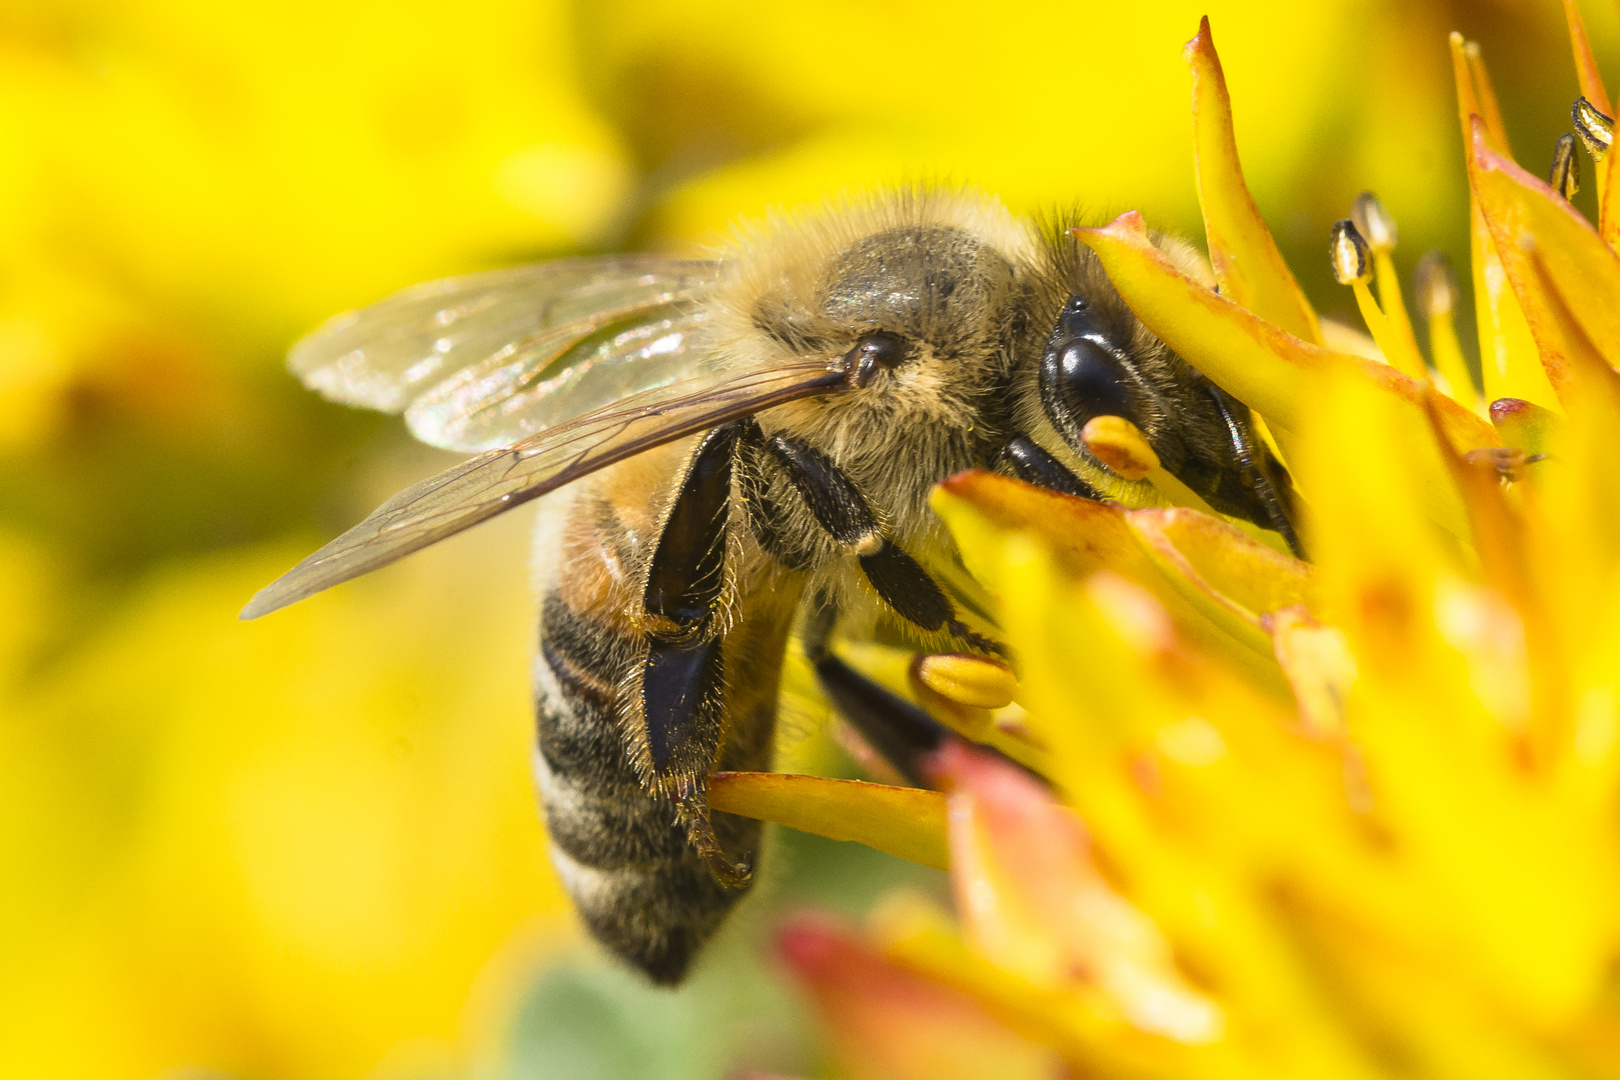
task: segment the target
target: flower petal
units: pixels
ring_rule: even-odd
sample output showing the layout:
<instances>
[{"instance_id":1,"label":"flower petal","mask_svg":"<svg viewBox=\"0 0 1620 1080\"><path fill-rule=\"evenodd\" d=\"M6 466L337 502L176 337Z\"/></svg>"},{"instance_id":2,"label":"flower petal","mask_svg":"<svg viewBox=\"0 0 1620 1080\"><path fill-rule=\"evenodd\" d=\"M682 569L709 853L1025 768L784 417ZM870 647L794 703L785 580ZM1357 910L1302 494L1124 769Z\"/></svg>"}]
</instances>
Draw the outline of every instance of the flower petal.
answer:
<instances>
[{"instance_id":1,"label":"flower petal","mask_svg":"<svg viewBox=\"0 0 1620 1080\"><path fill-rule=\"evenodd\" d=\"M1195 168L1211 263L1222 293L1240 305L1307 342L1323 343L1317 317L1287 266L1245 183L1235 144L1230 100L1207 16L1201 20L1198 34L1186 44L1182 54L1192 73L1192 112Z\"/></svg>"},{"instance_id":2,"label":"flower petal","mask_svg":"<svg viewBox=\"0 0 1620 1080\"><path fill-rule=\"evenodd\" d=\"M1469 167L1470 179L1503 266L1536 341L1548 379L1567 407L1575 391L1572 350L1585 350L1581 336L1592 342L1610 368L1620 363L1620 261L1583 216L1545 184L1490 148L1482 123L1475 118ZM1539 261L1563 299L1561 303L1547 298L1531 259ZM1565 326L1558 307L1565 307L1579 327Z\"/></svg>"},{"instance_id":3,"label":"flower petal","mask_svg":"<svg viewBox=\"0 0 1620 1080\"><path fill-rule=\"evenodd\" d=\"M1312 599L1310 565L1270 548L1216 517L1180 508L1127 511L1126 521L1153 553L1175 568L1177 575L1258 627L1261 615L1292 605L1307 605Z\"/></svg>"},{"instance_id":4,"label":"flower petal","mask_svg":"<svg viewBox=\"0 0 1620 1080\"><path fill-rule=\"evenodd\" d=\"M1111 888L1091 861L1087 833L1073 812L1053 801L1046 789L1025 774L980 752L956 745L942 753L941 771L950 784L950 833L958 907L970 942L979 953L1041 987L1083 983L1099 986L1136 1029L1194 1046L1218 1040L1225 1030L1220 1006L1190 987L1176 969L1170 945L1152 921Z\"/></svg>"},{"instance_id":5,"label":"flower petal","mask_svg":"<svg viewBox=\"0 0 1620 1080\"><path fill-rule=\"evenodd\" d=\"M773 822L836 840L858 842L915 863L943 870L950 866L945 837L945 801L939 792L799 774L720 772L710 776L709 804L715 810Z\"/></svg>"},{"instance_id":6,"label":"flower petal","mask_svg":"<svg viewBox=\"0 0 1620 1080\"><path fill-rule=\"evenodd\" d=\"M1294 690L1301 722L1307 731L1322 737L1343 737L1347 732L1346 710L1350 691L1356 676L1356 666L1342 631L1318 623L1302 605L1275 611L1270 621L1276 655Z\"/></svg>"},{"instance_id":7,"label":"flower petal","mask_svg":"<svg viewBox=\"0 0 1620 1080\"><path fill-rule=\"evenodd\" d=\"M1535 342L1504 271L1490 232L1480 210L1478 198L1470 191L1471 259L1485 398L1489 401L1502 397L1518 397L1548 406L1557 405L1557 398L1542 369ZM1505 136L1499 137L1490 127L1491 110L1481 102L1480 83L1490 101L1489 82L1474 45L1475 62L1470 63L1469 46L1458 33L1452 33L1450 41L1464 145L1472 145L1472 117L1480 116L1486 119L1487 133L1505 150Z\"/></svg>"},{"instance_id":8,"label":"flower petal","mask_svg":"<svg viewBox=\"0 0 1620 1080\"><path fill-rule=\"evenodd\" d=\"M1001 554L1008 535L1037 535L1066 575L1079 578L1106 568L1148 590L1188 638L1222 654L1261 680L1274 679L1281 689L1267 636L1230 604L1182 577L1179 569L1148 548L1143 538L1126 522L1128 512L1119 507L1057 494L996 474L971 470L948 479L937 491L933 505L950 526L970 570L993 591L1005 595L1028 585L1005 577Z\"/></svg>"},{"instance_id":9,"label":"flower petal","mask_svg":"<svg viewBox=\"0 0 1620 1080\"><path fill-rule=\"evenodd\" d=\"M783 928L777 937L780 954L816 1000L844 1075L859 1080L971 1080L991 1076L1022 1080L1057 1080L1063 1073L1057 1054L1015 1032L968 995L886 959L827 921L803 915Z\"/></svg>"}]
</instances>

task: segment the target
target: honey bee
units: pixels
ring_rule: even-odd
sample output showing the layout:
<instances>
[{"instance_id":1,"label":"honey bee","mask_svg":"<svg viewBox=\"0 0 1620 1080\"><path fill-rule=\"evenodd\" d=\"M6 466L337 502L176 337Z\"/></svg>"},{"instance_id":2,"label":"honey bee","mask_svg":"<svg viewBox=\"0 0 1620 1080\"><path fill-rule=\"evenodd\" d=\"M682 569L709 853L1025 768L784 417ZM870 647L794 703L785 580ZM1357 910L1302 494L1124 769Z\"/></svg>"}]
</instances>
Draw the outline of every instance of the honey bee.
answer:
<instances>
[{"instance_id":1,"label":"honey bee","mask_svg":"<svg viewBox=\"0 0 1620 1080\"><path fill-rule=\"evenodd\" d=\"M1042 229L975 192L907 190L757 225L713 262L640 255L577 258L424 284L332 321L293 348L289 366L308 386L341 403L400 412L420 440L477 456L403 491L254 597L242 614L251 619L369 571L544 494L534 553L541 599L534 683L538 729L537 769L556 868L588 928L609 949L659 983L675 984L748 886L760 823L708 810L705 785L713 771L769 769L783 657L796 624L828 694L882 749L905 744L914 716L841 663L825 643L850 627L899 626L919 648L996 653L1000 646L974 626L949 538L927 504L931 486L965 468L993 469L1071 496L1142 503L1144 494L1087 452L1079 432L1093 415L1122 415L1143 430L1165 467L1219 510L1293 538L1289 478L1256 434L1249 411L1167 349L1128 311L1091 255L1058 224ZM1160 247L1190 266L1190 248L1165 238Z\"/></svg>"}]
</instances>

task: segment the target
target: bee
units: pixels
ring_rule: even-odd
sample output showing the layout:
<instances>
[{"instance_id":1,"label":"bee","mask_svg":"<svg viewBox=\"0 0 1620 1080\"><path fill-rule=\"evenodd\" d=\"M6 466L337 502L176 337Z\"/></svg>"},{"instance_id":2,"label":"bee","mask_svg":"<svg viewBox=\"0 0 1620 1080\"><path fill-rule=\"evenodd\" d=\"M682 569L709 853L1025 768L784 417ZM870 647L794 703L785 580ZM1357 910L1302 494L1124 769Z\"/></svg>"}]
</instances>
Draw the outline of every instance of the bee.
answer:
<instances>
[{"instance_id":1,"label":"bee","mask_svg":"<svg viewBox=\"0 0 1620 1080\"><path fill-rule=\"evenodd\" d=\"M1219 510L1294 538L1289 478L1256 433L1249 411L1159 343L1118 298L1094 257L1058 224L1043 230L978 192L914 189L769 221L742 232L725 256L708 262L640 255L577 258L424 284L332 321L293 348L289 365L307 386L340 403L401 412L418 439L476 456L402 492L256 595L242 614L254 618L390 562L544 494L534 552L539 591L539 647L533 673L538 733L536 765L556 870L593 936L657 983L676 984L748 886L761 824L707 809L706 784L713 771L769 769L783 659L796 625L826 691L881 750L928 740L925 723L842 664L826 645L832 635L900 628L918 648L996 653L1001 647L981 631L948 536L927 504L931 487L963 469L992 469L1070 496L1144 503L1143 488L1112 473L1086 450L1080 431L1093 415L1122 415L1142 429L1165 467ZM1182 242L1161 238L1161 248L1190 269L1196 257Z\"/></svg>"}]
</instances>

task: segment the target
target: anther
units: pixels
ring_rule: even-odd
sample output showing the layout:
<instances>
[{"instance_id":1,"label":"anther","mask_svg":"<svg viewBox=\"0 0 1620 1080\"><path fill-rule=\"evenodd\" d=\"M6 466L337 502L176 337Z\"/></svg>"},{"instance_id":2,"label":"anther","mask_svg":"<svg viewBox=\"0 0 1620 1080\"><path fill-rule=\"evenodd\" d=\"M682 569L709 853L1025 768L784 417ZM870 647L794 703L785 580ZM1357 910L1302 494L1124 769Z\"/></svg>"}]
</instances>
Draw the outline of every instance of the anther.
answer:
<instances>
[{"instance_id":1,"label":"anther","mask_svg":"<svg viewBox=\"0 0 1620 1080\"><path fill-rule=\"evenodd\" d=\"M1577 97L1572 109L1572 118L1575 131L1595 160L1601 161L1608 153L1613 143L1613 119L1599 110L1585 97Z\"/></svg>"},{"instance_id":2,"label":"anther","mask_svg":"<svg viewBox=\"0 0 1620 1080\"><path fill-rule=\"evenodd\" d=\"M1549 184L1569 202L1579 189L1579 172L1578 159L1574 153L1575 139L1573 135L1566 133L1559 137L1556 143L1549 176Z\"/></svg>"},{"instance_id":3,"label":"anther","mask_svg":"<svg viewBox=\"0 0 1620 1080\"><path fill-rule=\"evenodd\" d=\"M1396 246L1398 234L1395 222L1374 194L1370 192L1364 192L1357 197L1352 206L1350 219L1365 240L1371 251L1376 254L1392 251Z\"/></svg>"},{"instance_id":4,"label":"anther","mask_svg":"<svg viewBox=\"0 0 1620 1080\"><path fill-rule=\"evenodd\" d=\"M1130 481L1142 480L1160 467L1160 460L1142 432L1127 420L1117 416L1106 415L1093 417L1085 424L1081 436L1086 449L1111 470Z\"/></svg>"},{"instance_id":5,"label":"anther","mask_svg":"<svg viewBox=\"0 0 1620 1080\"><path fill-rule=\"evenodd\" d=\"M1332 225L1329 250L1330 260L1336 280L1342 285L1364 284L1371 279L1370 250L1367 243L1350 219L1342 219Z\"/></svg>"},{"instance_id":6,"label":"anther","mask_svg":"<svg viewBox=\"0 0 1620 1080\"><path fill-rule=\"evenodd\" d=\"M1426 317L1432 319L1450 315L1455 308L1459 290L1456 278L1446 255L1438 250L1431 250L1421 257L1416 266L1414 287L1418 305Z\"/></svg>"},{"instance_id":7,"label":"anther","mask_svg":"<svg viewBox=\"0 0 1620 1080\"><path fill-rule=\"evenodd\" d=\"M1016 678L1006 664L966 654L937 654L920 658L915 665L915 676L925 686L948 699L965 706L987 709L999 709L1011 704L1017 689Z\"/></svg>"}]
</instances>

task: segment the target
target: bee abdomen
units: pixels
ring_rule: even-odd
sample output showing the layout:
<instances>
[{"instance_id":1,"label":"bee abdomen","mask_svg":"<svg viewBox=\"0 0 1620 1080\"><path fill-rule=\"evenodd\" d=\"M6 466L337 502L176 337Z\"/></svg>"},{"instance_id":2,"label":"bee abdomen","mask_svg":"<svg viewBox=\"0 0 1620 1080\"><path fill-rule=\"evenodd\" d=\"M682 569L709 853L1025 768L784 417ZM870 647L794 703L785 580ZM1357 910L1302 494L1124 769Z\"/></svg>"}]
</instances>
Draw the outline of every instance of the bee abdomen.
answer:
<instances>
[{"instance_id":1,"label":"bee abdomen","mask_svg":"<svg viewBox=\"0 0 1620 1080\"><path fill-rule=\"evenodd\" d=\"M641 653L636 640L605 621L576 612L554 591L544 600L535 679L539 736L536 767L550 833L553 863L588 928L600 942L662 984L679 983L693 957L744 892L721 886L691 845L670 800L649 795L638 780L618 727L629 677ZM719 839L729 851L750 852L758 846L760 823L716 814L714 824Z\"/></svg>"}]
</instances>

